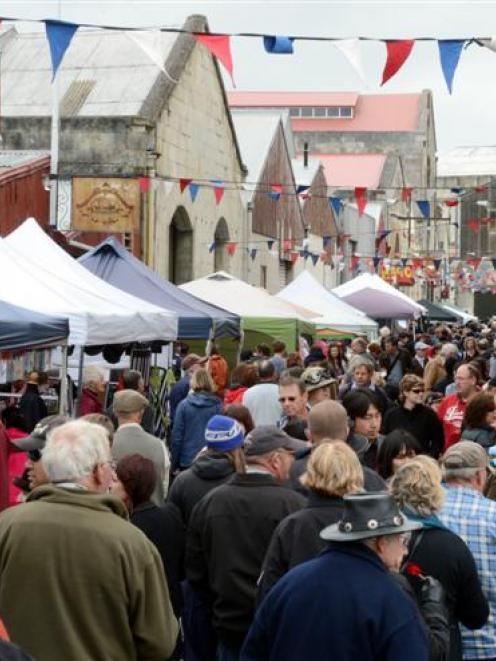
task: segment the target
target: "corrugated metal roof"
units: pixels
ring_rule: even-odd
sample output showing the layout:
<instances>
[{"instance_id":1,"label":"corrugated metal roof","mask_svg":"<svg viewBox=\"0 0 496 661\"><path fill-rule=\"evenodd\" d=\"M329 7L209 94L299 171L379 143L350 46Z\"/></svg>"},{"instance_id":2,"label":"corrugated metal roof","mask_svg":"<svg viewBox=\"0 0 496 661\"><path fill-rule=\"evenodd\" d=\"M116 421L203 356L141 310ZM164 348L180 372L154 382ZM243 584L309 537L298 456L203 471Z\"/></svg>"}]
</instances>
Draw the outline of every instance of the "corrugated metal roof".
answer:
<instances>
[{"instance_id":1,"label":"corrugated metal roof","mask_svg":"<svg viewBox=\"0 0 496 661\"><path fill-rule=\"evenodd\" d=\"M496 175L496 146L472 146L470 147L460 147L444 152L438 152L437 157L437 177L470 176L485 176Z\"/></svg>"},{"instance_id":2,"label":"corrugated metal roof","mask_svg":"<svg viewBox=\"0 0 496 661\"><path fill-rule=\"evenodd\" d=\"M360 94L354 92L292 92L286 91L278 92L234 91L228 93L228 98L230 106L235 107L270 107L311 106L355 106Z\"/></svg>"},{"instance_id":3,"label":"corrugated metal roof","mask_svg":"<svg viewBox=\"0 0 496 661\"><path fill-rule=\"evenodd\" d=\"M382 173L387 157L385 154L312 154L312 158L318 158L323 164L328 185L337 187L350 188L359 187L376 188L379 186Z\"/></svg>"},{"instance_id":4,"label":"corrugated metal roof","mask_svg":"<svg viewBox=\"0 0 496 661\"><path fill-rule=\"evenodd\" d=\"M0 168L4 169L22 166L27 164L42 157L49 156L49 152L42 150L0 150Z\"/></svg>"},{"instance_id":5,"label":"corrugated metal roof","mask_svg":"<svg viewBox=\"0 0 496 661\"><path fill-rule=\"evenodd\" d=\"M60 82L60 98L63 98L75 81L95 81L93 86L78 109L77 116L134 116L138 114L154 83L159 75L164 75L159 68L125 31L113 31L86 29L78 29L65 55L59 72ZM51 116L51 84L52 74L48 42L44 32L33 33L19 33L7 43L2 53L1 64L1 82L2 116L8 117L27 116ZM160 33L156 40L164 63L177 38L177 34Z\"/></svg>"}]
</instances>

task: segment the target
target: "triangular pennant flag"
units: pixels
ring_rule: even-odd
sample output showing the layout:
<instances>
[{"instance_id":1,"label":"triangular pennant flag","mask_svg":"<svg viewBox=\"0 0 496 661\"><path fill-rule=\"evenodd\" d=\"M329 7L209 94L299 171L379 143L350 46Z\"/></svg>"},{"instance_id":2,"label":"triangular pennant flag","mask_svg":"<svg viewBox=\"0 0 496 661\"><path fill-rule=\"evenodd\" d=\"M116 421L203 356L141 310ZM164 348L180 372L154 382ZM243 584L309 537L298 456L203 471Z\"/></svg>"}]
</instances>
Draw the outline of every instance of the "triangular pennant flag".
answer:
<instances>
[{"instance_id":1,"label":"triangular pennant flag","mask_svg":"<svg viewBox=\"0 0 496 661\"><path fill-rule=\"evenodd\" d=\"M323 243L323 248L325 249L330 245L331 241L331 237L329 235L325 235L322 237Z\"/></svg>"},{"instance_id":2,"label":"triangular pennant flag","mask_svg":"<svg viewBox=\"0 0 496 661\"><path fill-rule=\"evenodd\" d=\"M167 196L172 192L172 191L175 185L175 182L166 180L161 182L163 191L164 191L166 197Z\"/></svg>"},{"instance_id":3,"label":"triangular pennant flag","mask_svg":"<svg viewBox=\"0 0 496 661\"><path fill-rule=\"evenodd\" d=\"M469 219L467 223L468 226L470 230L476 234L480 233L480 221L477 219Z\"/></svg>"},{"instance_id":4,"label":"triangular pennant flag","mask_svg":"<svg viewBox=\"0 0 496 661\"><path fill-rule=\"evenodd\" d=\"M178 83L178 80L174 79L165 68L165 60L167 52L161 31L157 29L141 31L132 30L125 32L126 36L134 42L149 58L173 83Z\"/></svg>"},{"instance_id":5,"label":"triangular pennant flag","mask_svg":"<svg viewBox=\"0 0 496 661\"><path fill-rule=\"evenodd\" d=\"M359 38L352 38L350 39L345 39L332 42L335 47L343 54L359 76L363 83L365 83L365 77L361 54L361 46Z\"/></svg>"},{"instance_id":6,"label":"triangular pennant flag","mask_svg":"<svg viewBox=\"0 0 496 661\"><path fill-rule=\"evenodd\" d=\"M292 239L285 239L283 242L283 251L286 252L291 250L293 242Z\"/></svg>"},{"instance_id":7,"label":"triangular pennant flag","mask_svg":"<svg viewBox=\"0 0 496 661\"><path fill-rule=\"evenodd\" d=\"M426 200L417 200L416 202L424 218L428 218L430 215L430 203Z\"/></svg>"},{"instance_id":8,"label":"triangular pennant flag","mask_svg":"<svg viewBox=\"0 0 496 661\"><path fill-rule=\"evenodd\" d=\"M482 186L475 186L474 189L475 192L480 193L486 192L487 189L486 186L480 185Z\"/></svg>"},{"instance_id":9,"label":"triangular pennant flag","mask_svg":"<svg viewBox=\"0 0 496 661\"><path fill-rule=\"evenodd\" d=\"M415 40L386 40L387 58L383 73L382 81L381 85L383 85L397 73L409 56L415 43Z\"/></svg>"},{"instance_id":10,"label":"triangular pennant flag","mask_svg":"<svg viewBox=\"0 0 496 661\"><path fill-rule=\"evenodd\" d=\"M78 28L78 25L54 20L45 20L45 26L46 34L49 44L53 73L52 80L54 79L66 51L74 35Z\"/></svg>"},{"instance_id":11,"label":"triangular pennant flag","mask_svg":"<svg viewBox=\"0 0 496 661\"><path fill-rule=\"evenodd\" d=\"M215 250L216 246L216 242L214 241L210 243L208 247L209 253L211 253Z\"/></svg>"},{"instance_id":12,"label":"triangular pennant flag","mask_svg":"<svg viewBox=\"0 0 496 661\"><path fill-rule=\"evenodd\" d=\"M452 93L452 85L454 76L464 44L464 40L438 40L438 45L441 65L445 80L450 94Z\"/></svg>"},{"instance_id":13,"label":"triangular pennant flag","mask_svg":"<svg viewBox=\"0 0 496 661\"><path fill-rule=\"evenodd\" d=\"M408 203L411 201L412 187L403 187L402 190L402 201Z\"/></svg>"},{"instance_id":14,"label":"triangular pennant flag","mask_svg":"<svg viewBox=\"0 0 496 661\"><path fill-rule=\"evenodd\" d=\"M263 36L263 42L266 52L273 54L292 54L294 49L293 48L293 38L278 35L276 36Z\"/></svg>"},{"instance_id":15,"label":"triangular pennant flag","mask_svg":"<svg viewBox=\"0 0 496 661\"><path fill-rule=\"evenodd\" d=\"M290 256L291 261L294 265L298 259L299 255L298 251L291 251Z\"/></svg>"},{"instance_id":16,"label":"triangular pennant flag","mask_svg":"<svg viewBox=\"0 0 496 661\"><path fill-rule=\"evenodd\" d=\"M359 218L363 215L367 204L367 200L366 196L367 188L365 187L355 187L355 198L358 210Z\"/></svg>"},{"instance_id":17,"label":"triangular pennant flag","mask_svg":"<svg viewBox=\"0 0 496 661\"><path fill-rule=\"evenodd\" d=\"M381 260L381 257L379 256L374 256L373 259L373 265L376 270L377 270L379 264Z\"/></svg>"},{"instance_id":18,"label":"triangular pennant flag","mask_svg":"<svg viewBox=\"0 0 496 661\"><path fill-rule=\"evenodd\" d=\"M216 205L219 205L223 197L225 191L224 187L224 183L220 180L218 179L215 179L211 180L214 185L214 192L216 203Z\"/></svg>"},{"instance_id":19,"label":"triangular pennant flag","mask_svg":"<svg viewBox=\"0 0 496 661\"><path fill-rule=\"evenodd\" d=\"M496 270L496 257L495 257L491 259L492 265L493 265L493 269Z\"/></svg>"},{"instance_id":20,"label":"triangular pennant flag","mask_svg":"<svg viewBox=\"0 0 496 661\"><path fill-rule=\"evenodd\" d=\"M413 258L412 261L412 265L415 270L419 269L423 267L423 260L420 258Z\"/></svg>"},{"instance_id":21,"label":"triangular pennant flag","mask_svg":"<svg viewBox=\"0 0 496 661\"><path fill-rule=\"evenodd\" d=\"M271 251L274 245L275 242L276 241L271 239L267 241L268 250Z\"/></svg>"},{"instance_id":22,"label":"triangular pennant flag","mask_svg":"<svg viewBox=\"0 0 496 661\"><path fill-rule=\"evenodd\" d=\"M221 62L231 77L232 82L234 87L233 69L233 65L231 52L230 37L229 35L220 35L194 34L194 38L208 48L211 53Z\"/></svg>"},{"instance_id":23,"label":"triangular pennant flag","mask_svg":"<svg viewBox=\"0 0 496 661\"><path fill-rule=\"evenodd\" d=\"M434 260L433 258L433 262L435 270L438 271L440 267L442 260L438 258L435 258Z\"/></svg>"},{"instance_id":24,"label":"triangular pennant flag","mask_svg":"<svg viewBox=\"0 0 496 661\"><path fill-rule=\"evenodd\" d=\"M235 254L237 246L237 243L235 242L228 242L226 245L226 249L229 255L232 256Z\"/></svg>"},{"instance_id":25,"label":"triangular pennant flag","mask_svg":"<svg viewBox=\"0 0 496 661\"><path fill-rule=\"evenodd\" d=\"M307 191L310 187L311 186L305 185L298 185L296 190L296 194L298 195Z\"/></svg>"},{"instance_id":26,"label":"triangular pennant flag","mask_svg":"<svg viewBox=\"0 0 496 661\"><path fill-rule=\"evenodd\" d=\"M458 200L450 199L449 199L444 202L447 207L454 207L458 206L459 202Z\"/></svg>"},{"instance_id":27,"label":"triangular pennant flag","mask_svg":"<svg viewBox=\"0 0 496 661\"><path fill-rule=\"evenodd\" d=\"M150 185L150 178L148 177L139 177L138 182L139 180L139 188L141 193L145 193L149 191Z\"/></svg>"},{"instance_id":28,"label":"triangular pennant flag","mask_svg":"<svg viewBox=\"0 0 496 661\"><path fill-rule=\"evenodd\" d=\"M338 217L340 213L343 206L342 200L338 197L334 196L330 196L332 197L329 197L329 203L335 214L337 218Z\"/></svg>"},{"instance_id":29,"label":"triangular pennant flag","mask_svg":"<svg viewBox=\"0 0 496 661\"><path fill-rule=\"evenodd\" d=\"M184 191L189 185L192 181L192 179L184 178L180 178L179 181L180 192L183 193Z\"/></svg>"},{"instance_id":30,"label":"triangular pennant flag","mask_svg":"<svg viewBox=\"0 0 496 661\"><path fill-rule=\"evenodd\" d=\"M452 192L457 195L462 195L465 191L465 189L461 187L453 187L449 190Z\"/></svg>"},{"instance_id":31,"label":"triangular pennant flag","mask_svg":"<svg viewBox=\"0 0 496 661\"><path fill-rule=\"evenodd\" d=\"M251 248L249 253L252 260L253 261L255 260L258 250L257 248Z\"/></svg>"},{"instance_id":32,"label":"triangular pennant flag","mask_svg":"<svg viewBox=\"0 0 496 661\"><path fill-rule=\"evenodd\" d=\"M401 258L401 264L403 268L405 268L407 264L408 260L408 258Z\"/></svg>"},{"instance_id":33,"label":"triangular pennant flag","mask_svg":"<svg viewBox=\"0 0 496 661\"><path fill-rule=\"evenodd\" d=\"M279 201L282 191L282 185L280 184L275 184L271 185L271 191L267 193L270 198L275 201Z\"/></svg>"},{"instance_id":34,"label":"triangular pennant flag","mask_svg":"<svg viewBox=\"0 0 496 661\"><path fill-rule=\"evenodd\" d=\"M312 262L313 266L317 266L316 265L319 259L319 255L317 254L311 253L310 257L311 257Z\"/></svg>"},{"instance_id":35,"label":"triangular pennant flag","mask_svg":"<svg viewBox=\"0 0 496 661\"><path fill-rule=\"evenodd\" d=\"M200 185L196 183L190 183L189 186L189 190L191 199L194 204L200 188Z\"/></svg>"}]
</instances>

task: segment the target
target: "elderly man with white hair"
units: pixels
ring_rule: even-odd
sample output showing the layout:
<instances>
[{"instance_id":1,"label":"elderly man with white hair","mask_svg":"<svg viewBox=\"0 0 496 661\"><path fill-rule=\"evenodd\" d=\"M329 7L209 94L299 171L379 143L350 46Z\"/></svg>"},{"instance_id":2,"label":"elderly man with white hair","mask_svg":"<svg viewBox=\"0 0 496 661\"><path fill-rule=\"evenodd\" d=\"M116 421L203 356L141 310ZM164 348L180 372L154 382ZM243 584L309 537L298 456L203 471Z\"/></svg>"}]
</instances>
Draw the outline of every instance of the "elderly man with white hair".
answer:
<instances>
[{"instance_id":1,"label":"elderly man with white hair","mask_svg":"<svg viewBox=\"0 0 496 661\"><path fill-rule=\"evenodd\" d=\"M83 421L73 421L60 426L51 431L41 459L51 484L40 486L29 495L26 503L6 511L0 516L0 612L12 640L38 660L63 661L70 659L91 659L95 661L169 658L177 641L178 626L172 610L160 555L144 535L127 521L125 506L107 492L114 478L108 436L101 426Z\"/></svg>"}]
</instances>

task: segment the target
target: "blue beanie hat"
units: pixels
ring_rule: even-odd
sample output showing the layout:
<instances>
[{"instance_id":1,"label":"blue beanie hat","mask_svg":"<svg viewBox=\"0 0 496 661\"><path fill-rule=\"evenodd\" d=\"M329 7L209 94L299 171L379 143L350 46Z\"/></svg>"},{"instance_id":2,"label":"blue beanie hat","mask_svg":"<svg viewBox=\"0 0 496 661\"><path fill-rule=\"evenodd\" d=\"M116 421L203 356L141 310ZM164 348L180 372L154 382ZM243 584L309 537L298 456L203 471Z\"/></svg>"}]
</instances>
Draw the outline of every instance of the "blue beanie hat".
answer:
<instances>
[{"instance_id":1,"label":"blue beanie hat","mask_svg":"<svg viewBox=\"0 0 496 661\"><path fill-rule=\"evenodd\" d=\"M244 438L244 433L240 424L232 418L221 415L215 415L208 422L205 432L205 438L208 448L222 452L231 450L242 445Z\"/></svg>"}]
</instances>

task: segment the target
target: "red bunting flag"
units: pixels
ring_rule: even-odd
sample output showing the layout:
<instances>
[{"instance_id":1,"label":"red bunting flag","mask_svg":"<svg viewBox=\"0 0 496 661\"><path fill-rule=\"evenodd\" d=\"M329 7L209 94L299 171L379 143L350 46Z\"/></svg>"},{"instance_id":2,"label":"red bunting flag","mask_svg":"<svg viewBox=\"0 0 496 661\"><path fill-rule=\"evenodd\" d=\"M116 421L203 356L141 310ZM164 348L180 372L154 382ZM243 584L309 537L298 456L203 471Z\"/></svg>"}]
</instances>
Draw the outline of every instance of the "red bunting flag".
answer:
<instances>
[{"instance_id":1,"label":"red bunting flag","mask_svg":"<svg viewBox=\"0 0 496 661\"><path fill-rule=\"evenodd\" d=\"M477 219L469 219L467 224L470 230L477 234L480 232L480 221Z\"/></svg>"},{"instance_id":2,"label":"red bunting flag","mask_svg":"<svg viewBox=\"0 0 496 661\"><path fill-rule=\"evenodd\" d=\"M350 262L351 270L354 271L356 270L360 262L360 257L356 255L351 255L350 260Z\"/></svg>"},{"instance_id":3,"label":"red bunting flag","mask_svg":"<svg viewBox=\"0 0 496 661\"><path fill-rule=\"evenodd\" d=\"M230 36L228 35L220 35L194 34L194 38L208 48L211 53L221 62L230 76L234 87L233 66L231 51Z\"/></svg>"},{"instance_id":4,"label":"red bunting flag","mask_svg":"<svg viewBox=\"0 0 496 661\"><path fill-rule=\"evenodd\" d=\"M403 187L402 190L402 201L406 203L408 203L411 201L412 187Z\"/></svg>"},{"instance_id":5,"label":"red bunting flag","mask_svg":"<svg viewBox=\"0 0 496 661\"><path fill-rule=\"evenodd\" d=\"M271 192L275 193L280 195L282 193L283 187L281 184L272 184L271 187Z\"/></svg>"},{"instance_id":6,"label":"red bunting flag","mask_svg":"<svg viewBox=\"0 0 496 661\"><path fill-rule=\"evenodd\" d=\"M235 242L229 242L226 244L226 248L229 255L232 256L235 254L237 246L237 243Z\"/></svg>"},{"instance_id":7,"label":"red bunting flag","mask_svg":"<svg viewBox=\"0 0 496 661\"><path fill-rule=\"evenodd\" d=\"M219 205L223 197L225 190L223 186L215 186L214 188L214 192L216 203L216 205Z\"/></svg>"},{"instance_id":8,"label":"red bunting flag","mask_svg":"<svg viewBox=\"0 0 496 661\"><path fill-rule=\"evenodd\" d=\"M423 267L423 260L419 258L413 258L412 261L412 265L415 270L419 269Z\"/></svg>"},{"instance_id":9,"label":"red bunting flag","mask_svg":"<svg viewBox=\"0 0 496 661\"><path fill-rule=\"evenodd\" d=\"M299 252L295 250L290 253L290 258L292 263L295 264L298 259L299 255Z\"/></svg>"},{"instance_id":10,"label":"red bunting flag","mask_svg":"<svg viewBox=\"0 0 496 661\"><path fill-rule=\"evenodd\" d=\"M365 187L355 187L355 198L358 210L359 218L363 215L367 204L367 200L366 196L367 188Z\"/></svg>"},{"instance_id":11,"label":"red bunting flag","mask_svg":"<svg viewBox=\"0 0 496 661\"><path fill-rule=\"evenodd\" d=\"M392 77L397 73L409 56L416 40L389 40L384 43L386 43L387 53L387 58L383 73L382 81L381 85L383 85Z\"/></svg>"},{"instance_id":12,"label":"red bunting flag","mask_svg":"<svg viewBox=\"0 0 496 661\"><path fill-rule=\"evenodd\" d=\"M459 202L458 200L452 199L448 199L450 200L445 200L445 202L444 202L447 207L454 207L458 206Z\"/></svg>"},{"instance_id":13,"label":"red bunting flag","mask_svg":"<svg viewBox=\"0 0 496 661\"><path fill-rule=\"evenodd\" d=\"M183 193L184 191L189 185L192 181L192 179L184 178L180 178L179 180L180 192Z\"/></svg>"},{"instance_id":14,"label":"red bunting flag","mask_svg":"<svg viewBox=\"0 0 496 661\"><path fill-rule=\"evenodd\" d=\"M480 193L486 192L486 187L482 185L478 186L475 186L474 189L475 192Z\"/></svg>"},{"instance_id":15,"label":"red bunting flag","mask_svg":"<svg viewBox=\"0 0 496 661\"><path fill-rule=\"evenodd\" d=\"M139 177L138 182L139 180L139 188L141 193L145 193L149 191L150 185L150 178L148 177L142 176L144 177Z\"/></svg>"},{"instance_id":16,"label":"red bunting flag","mask_svg":"<svg viewBox=\"0 0 496 661\"><path fill-rule=\"evenodd\" d=\"M283 242L283 251L286 252L290 251L292 247L292 239L285 239Z\"/></svg>"},{"instance_id":17,"label":"red bunting flag","mask_svg":"<svg viewBox=\"0 0 496 661\"><path fill-rule=\"evenodd\" d=\"M474 271L477 270L481 262L481 257L474 257L466 260L466 263L471 266L474 270ZM473 275L469 277L473 278Z\"/></svg>"}]
</instances>

